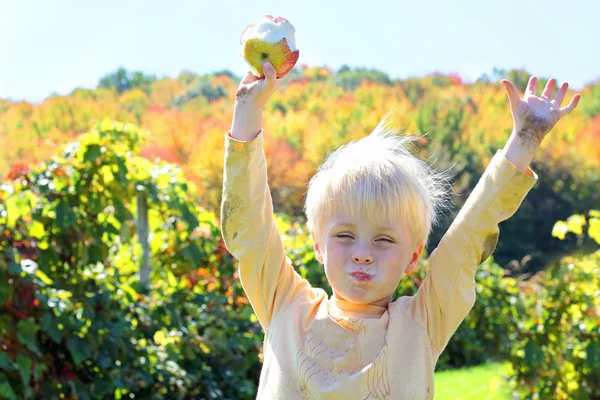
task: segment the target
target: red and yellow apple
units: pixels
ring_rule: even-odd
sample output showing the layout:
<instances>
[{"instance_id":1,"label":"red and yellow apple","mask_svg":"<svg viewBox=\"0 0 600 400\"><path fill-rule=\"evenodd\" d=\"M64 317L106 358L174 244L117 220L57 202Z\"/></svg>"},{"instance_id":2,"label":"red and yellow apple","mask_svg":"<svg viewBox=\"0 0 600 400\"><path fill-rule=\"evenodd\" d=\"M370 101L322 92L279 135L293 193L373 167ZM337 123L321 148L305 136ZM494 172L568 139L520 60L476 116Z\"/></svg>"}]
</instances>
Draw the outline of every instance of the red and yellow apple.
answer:
<instances>
[{"instance_id":1,"label":"red and yellow apple","mask_svg":"<svg viewBox=\"0 0 600 400\"><path fill-rule=\"evenodd\" d=\"M242 34L240 41L242 48L240 54L249 66L252 73L259 78L265 78L262 69L263 64L268 61L272 64L276 72L277 78L283 77L293 68L297 61L299 56L299 50L296 49L295 36L295 29L289 21L281 17L274 17L270 15L266 15L261 17L258 21L249 25Z\"/></svg>"}]
</instances>

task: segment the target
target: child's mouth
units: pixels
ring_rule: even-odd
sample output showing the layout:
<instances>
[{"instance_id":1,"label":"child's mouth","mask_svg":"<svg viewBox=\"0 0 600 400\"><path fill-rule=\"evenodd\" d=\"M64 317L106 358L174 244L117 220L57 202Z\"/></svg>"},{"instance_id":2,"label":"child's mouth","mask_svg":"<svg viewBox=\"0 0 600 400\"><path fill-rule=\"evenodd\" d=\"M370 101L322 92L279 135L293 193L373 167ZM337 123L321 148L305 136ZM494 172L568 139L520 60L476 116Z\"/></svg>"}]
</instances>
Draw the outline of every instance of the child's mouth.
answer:
<instances>
[{"instance_id":1,"label":"child's mouth","mask_svg":"<svg viewBox=\"0 0 600 400\"><path fill-rule=\"evenodd\" d=\"M367 274L358 272L354 273L351 273L350 276L354 278L353 279L360 281L367 281L372 279L372 275Z\"/></svg>"}]
</instances>

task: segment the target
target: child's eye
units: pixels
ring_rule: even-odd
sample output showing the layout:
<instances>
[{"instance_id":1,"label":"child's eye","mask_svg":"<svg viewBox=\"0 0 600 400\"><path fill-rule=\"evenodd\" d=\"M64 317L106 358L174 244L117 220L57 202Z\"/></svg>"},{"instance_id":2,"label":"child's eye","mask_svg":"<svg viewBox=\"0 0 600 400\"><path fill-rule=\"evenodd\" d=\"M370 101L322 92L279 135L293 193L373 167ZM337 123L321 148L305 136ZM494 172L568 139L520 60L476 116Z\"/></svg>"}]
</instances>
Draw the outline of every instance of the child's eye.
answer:
<instances>
[{"instance_id":1,"label":"child's eye","mask_svg":"<svg viewBox=\"0 0 600 400\"><path fill-rule=\"evenodd\" d=\"M353 237L349 235L341 234L342 235L337 235L337 237L342 238L353 238ZM386 242L393 243L393 241L389 239L385 238L381 238L377 240L379 240L388 241Z\"/></svg>"}]
</instances>

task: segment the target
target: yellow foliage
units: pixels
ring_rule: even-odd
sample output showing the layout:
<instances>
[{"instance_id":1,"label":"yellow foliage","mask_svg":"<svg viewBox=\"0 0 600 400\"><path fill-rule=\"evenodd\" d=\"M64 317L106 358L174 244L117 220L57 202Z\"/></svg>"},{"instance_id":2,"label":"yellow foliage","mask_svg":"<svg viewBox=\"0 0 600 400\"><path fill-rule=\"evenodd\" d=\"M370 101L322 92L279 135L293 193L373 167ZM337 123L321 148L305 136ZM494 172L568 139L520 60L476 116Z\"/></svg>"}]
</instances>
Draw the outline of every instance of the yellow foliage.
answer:
<instances>
[{"instance_id":1,"label":"yellow foliage","mask_svg":"<svg viewBox=\"0 0 600 400\"><path fill-rule=\"evenodd\" d=\"M512 130L512 120L505 92L499 83L464 85L453 78L437 74L395 82L392 87L364 80L352 93L332 84L332 71L326 68L303 66L301 75L288 82L270 98L263 113L264 149L269 168L269 184L279 206L298 211L307 182L328 153L344 143L368 135L382 118L392 110L390 125L409 134L421 135L419 120L425 114L431 135L426 139L431 143L461 113L459 129L452 137L456 144L475 152L484 163L489 162L494 150L504 145ZM151 159L157 157L180 165L197 186L197 196L208 206L219 207L222 180L224 133L231 126L235 93L239 83L225 75L210 77L212 87L224 88L228 97L209 102L202 96L197 96L173 109L175 98L189 92L197 76L190 73L188 79L165 78L152 82L146 91L134 89L118 95L114 89L77 89L69 96L53 96L36 105L23 102L0 101L1 125L0 176L5 176L15 162L34 163L48 159L89 127L91 123L104 117L125 122L132 122L151 132L150 142L142 149L142 156ZM589 117L576 110L553 130L550 138L542 143L539 159L550 165L565 165L562 160L580 159L575 175L600 171L600 148L597 144L600 127L600 119ZM593 238L600 238L596 222L589 220L589 231ZM557 223L555 235L563 235L569 230ZM433 104L437 107L437 114L430 116L426 113Z\"/></svg>"},{"instance_id":2,"label":"yellow foliage","mask_svg":"<svg viewBox=\"0 0 600 400\"><path fill-rule=\"evenodd\" d=\"M564 221L557 221L554 226L552 232L552 236L557 237L562 240L565 238L566 233L571 232L580 236L584 234L583 226L587 224L585 216L580 214L576 214L569 217L566 222ZM589 219L588 235L600 245L600 211L596 210L591 210L589 213L590 218Z\"/></svg>"},{"instance_id":3,"label":"yellow foliage","mask_svg":"<svg viewBox=\"0 0 600 400\"><path fill-rule=\"evenodd\" d=\"M179 342L181 339L181 337L177 335L170 333L168 335L163 331L157 331L154 335L153 339L154 339L155 344L161 346Z\"/></svg>"}]
</instances>

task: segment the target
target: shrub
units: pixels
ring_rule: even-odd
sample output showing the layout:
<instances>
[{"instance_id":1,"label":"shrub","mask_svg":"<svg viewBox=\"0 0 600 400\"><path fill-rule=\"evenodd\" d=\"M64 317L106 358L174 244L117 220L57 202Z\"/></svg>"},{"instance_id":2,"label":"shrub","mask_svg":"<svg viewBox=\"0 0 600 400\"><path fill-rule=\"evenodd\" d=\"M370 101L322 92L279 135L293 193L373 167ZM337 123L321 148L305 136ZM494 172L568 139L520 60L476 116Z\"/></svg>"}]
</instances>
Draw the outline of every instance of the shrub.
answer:
<instances>
[{"instance_id":1,"label":"shrub","mask_svg":"<svg viewBox=\"0 0 600 400\"><path fill-rule=\"evenodd\" d=\"M22 166L0 190L0 341L0 398L70 398L91 399L114 398L205 398L252 399L260 370L259 355L263 337L235 273L234 260L227 252L220 237L215 215L199 207L192 196L180 170L165 163L157 165L136 156L143 134L136 127L104 120L49 163L30 169ZM137 265L143 256L136 234L136 199L140 195L147 199L149 212L151 281L149 289L139 284Z\"/></svg>"},{"instance_id":2,"label":"shrub","mask_svg":"<svg viewBox=\"0 0 600 400\"><path fill-rule=\"evenodd\" d=\"M548 271L529 281L528 290L532 295L527 304L527 313L523 315L511 360L515 372L511 382L517 394L523 398L582 399L595 399L600 397L600 249L592 254L566 257ZM563 239L567 232L573 232L580 236L584 234L582 226L586 224L585 216L576 214L566 221L557 221L552 234ZM600 211L590 211L588 235L600 243Z\"/></svg>"}]
</instances>

